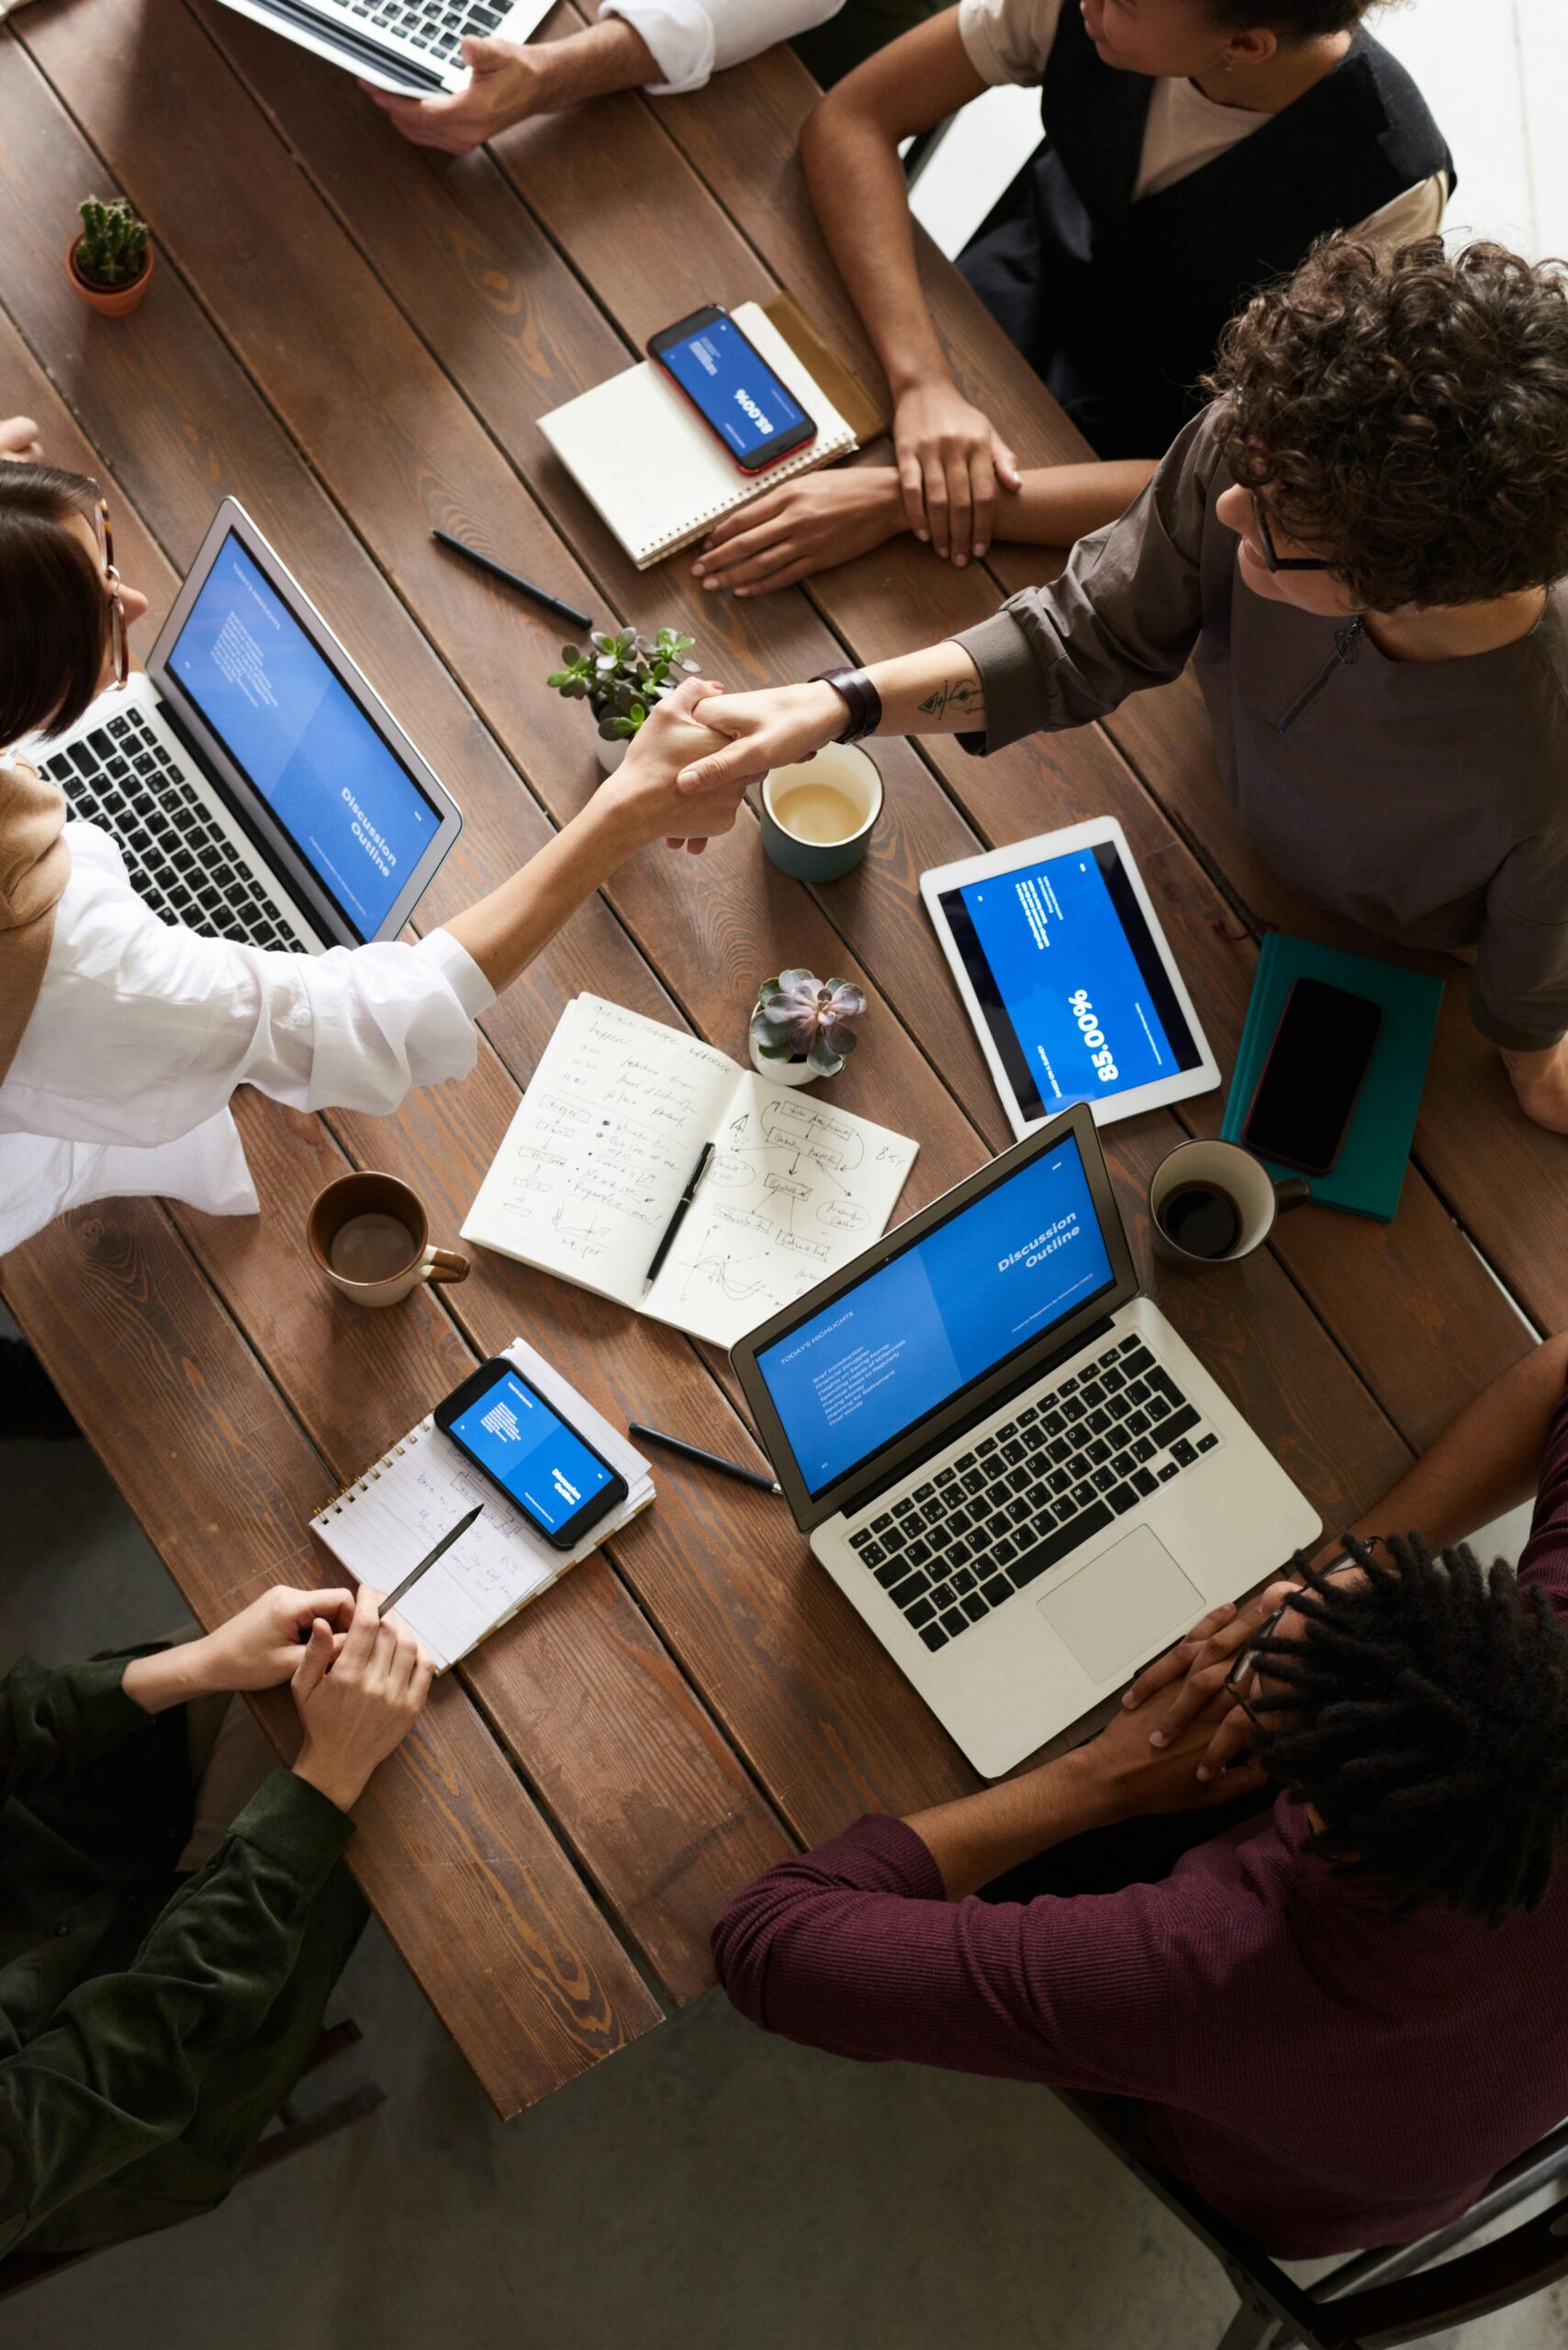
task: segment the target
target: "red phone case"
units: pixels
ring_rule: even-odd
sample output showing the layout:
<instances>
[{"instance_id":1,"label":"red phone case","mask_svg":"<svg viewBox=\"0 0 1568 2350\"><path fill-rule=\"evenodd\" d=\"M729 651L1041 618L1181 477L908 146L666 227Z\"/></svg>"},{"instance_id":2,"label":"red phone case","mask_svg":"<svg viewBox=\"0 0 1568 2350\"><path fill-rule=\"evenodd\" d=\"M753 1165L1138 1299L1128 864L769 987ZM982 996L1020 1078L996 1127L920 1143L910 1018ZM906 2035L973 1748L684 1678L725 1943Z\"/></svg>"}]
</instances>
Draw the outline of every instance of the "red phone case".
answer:
<instances>
[{"instance_id":1,"label":"red phone case","mask_svg":"<svg viewBox=\"0 0 1568 2350\"><path fill-rule=\"evenodd\" d=\"M646 348L647 356L660 370L717 442L736 469L748 476L758 476L811 445L818 436L819 429L814 420L807 417L812 431L775 456L760 464L748 464L738 456L700 406L692 397L655 346L658 339L657 335L650 339ZM745 346L754 352L760 365L767 367L767 361L739 328L734 329ZM680 320L669 329L658 330L661 335L674 334L689 325L687 320ZM726 310L719 309L717 315L734 321Z\"/></svg>"}]
</instances>

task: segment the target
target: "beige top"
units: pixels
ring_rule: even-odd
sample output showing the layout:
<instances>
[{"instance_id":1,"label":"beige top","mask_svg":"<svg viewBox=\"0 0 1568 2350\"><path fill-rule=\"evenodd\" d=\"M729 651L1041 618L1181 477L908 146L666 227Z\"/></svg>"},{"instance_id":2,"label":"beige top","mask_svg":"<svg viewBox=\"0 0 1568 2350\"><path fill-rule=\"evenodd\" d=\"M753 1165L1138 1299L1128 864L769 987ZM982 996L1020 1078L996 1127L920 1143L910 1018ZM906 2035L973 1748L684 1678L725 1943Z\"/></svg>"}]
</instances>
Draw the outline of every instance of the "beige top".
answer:
<instances>
[{"instance_id":1,"label":"beige top","mask_svg":"<svg viewBox=\"0 0 1568 2350\"><path fill-rule=\"evenodd\" d=\"M1157 194L1205 165L1273 118L1268 113L1216 104L1191 81L1164 79L1155 82L1133 201ZM1033 84L1041 79L1060 23L1064 0L961 0L958 11L959 33L970 62L989 85ZM1356 233L1387 251L1438 230L1450 193L1447 175L1440 172L1412 187L1361 222Z\"/></svg>"}]
</instances>

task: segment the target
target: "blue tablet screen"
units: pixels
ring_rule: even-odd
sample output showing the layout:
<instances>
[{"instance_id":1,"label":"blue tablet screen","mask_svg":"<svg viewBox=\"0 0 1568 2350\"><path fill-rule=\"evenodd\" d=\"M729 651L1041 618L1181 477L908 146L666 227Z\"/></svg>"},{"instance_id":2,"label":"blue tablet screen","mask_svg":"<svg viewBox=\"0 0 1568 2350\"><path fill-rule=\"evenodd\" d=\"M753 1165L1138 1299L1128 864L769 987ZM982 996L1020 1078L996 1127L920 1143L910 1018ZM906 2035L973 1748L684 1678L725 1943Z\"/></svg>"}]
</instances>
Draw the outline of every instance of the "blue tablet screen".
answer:
<instances>
[{"instance_id":1,"label":"blue tablet screen","mask_svg":"<svg viewBox=\"0 0 1568 2350\"><path fill-rule=\"evenodd\" d=\"M1040 1122L1074 1103L1135 1089L1198 1066L1202 1058L1117 850L1104 843L1040 860L943 892L940 901L997 1051L1026 1120Z\"/></svg>"}]
</instances>

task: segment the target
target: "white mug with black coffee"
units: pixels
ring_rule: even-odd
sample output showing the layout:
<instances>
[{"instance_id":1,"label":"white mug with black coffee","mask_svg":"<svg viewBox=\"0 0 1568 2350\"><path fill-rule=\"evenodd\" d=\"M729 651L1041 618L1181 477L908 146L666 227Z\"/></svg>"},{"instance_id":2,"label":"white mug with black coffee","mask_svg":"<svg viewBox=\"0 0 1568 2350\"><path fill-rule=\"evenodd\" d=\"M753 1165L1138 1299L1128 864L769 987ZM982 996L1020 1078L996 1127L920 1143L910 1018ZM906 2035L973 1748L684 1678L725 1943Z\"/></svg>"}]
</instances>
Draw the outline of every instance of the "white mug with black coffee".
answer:
<instances>
[{"instance_id":1,"label":"white mug with black coffee","mask_svg":"<svg viewBox=\"0 0 1568 2350\"><path fill-rule=\"evenodd\" d=\"M1251 1254L1266 1241L1279 1214L1311 1199L1311 1185L1303 1178L1294 1178L1276 1183L1261 1161L1238 1145L1220 1140L1193 1139L1176 1147L1157 1166L1149 1185L1150 1217L1156 1251L1168 1262L1187 1269L1237 1261Z\"/></svg>"}]
</instances>

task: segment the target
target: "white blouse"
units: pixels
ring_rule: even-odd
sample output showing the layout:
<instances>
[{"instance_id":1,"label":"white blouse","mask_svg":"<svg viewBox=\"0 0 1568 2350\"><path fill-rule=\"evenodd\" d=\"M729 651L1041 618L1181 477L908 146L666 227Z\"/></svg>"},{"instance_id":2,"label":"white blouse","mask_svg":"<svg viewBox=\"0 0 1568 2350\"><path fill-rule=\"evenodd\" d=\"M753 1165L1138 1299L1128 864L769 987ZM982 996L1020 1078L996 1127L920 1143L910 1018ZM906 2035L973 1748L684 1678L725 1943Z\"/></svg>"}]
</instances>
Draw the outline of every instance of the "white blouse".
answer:
<instances>
[{"instance_id":1,"label":"white blouse","mask_svg":"<svg viewBox=\"0 0 1568 2350\"><path fill-rule=\"evenodd\" d=\"M495 999L489 984L457 940L439 929L413 946L392 942L311 955L268 951L205 937L162 921L134 894L118 847L97 826L73 822L65 828L73 870L56 910L51 947L38 1001L0 1091L0 1253L37 1233L65 1208L113 1195L162 1194L215 1214L253 1214L260 1206L228 1102L241 1082L301 1110L337 1106L384 1114L396 1109L411 1088L466 1075L477 1056L474 1023Z\"/></svg>"},{"instance_id":2,"label":"white blouse","mask_svg":"<svg viewBox=\"0 0 1568 2350\"><path fill-rule=\"evenodd\" d=\"M647 86L652 95L678 95L702 87L714 72L722 71L817 26L837 13L844 0L603 0L599 16L619 16L629 23L648 47L662 78Z\"/></svg>"}]
</instances>

